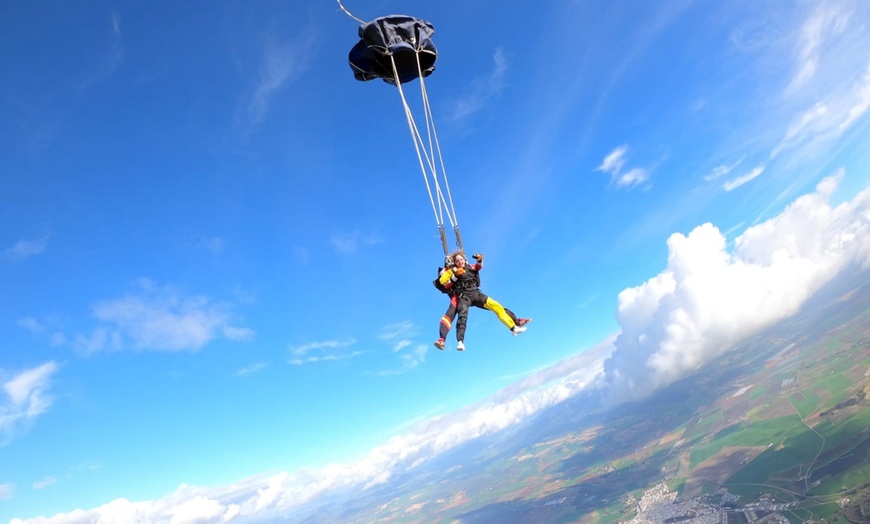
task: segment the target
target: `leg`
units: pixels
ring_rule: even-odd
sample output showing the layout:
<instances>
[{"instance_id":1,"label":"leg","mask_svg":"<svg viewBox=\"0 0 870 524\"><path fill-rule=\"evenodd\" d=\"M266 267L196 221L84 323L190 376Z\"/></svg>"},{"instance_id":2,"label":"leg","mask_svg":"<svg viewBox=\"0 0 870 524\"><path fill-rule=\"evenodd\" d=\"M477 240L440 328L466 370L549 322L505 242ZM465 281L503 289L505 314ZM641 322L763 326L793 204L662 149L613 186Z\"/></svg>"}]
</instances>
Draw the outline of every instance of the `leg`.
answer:
<instances>
[{"instance_id":1,"label":"leg","mask_svg":"<svg viewBox=\"0 0 870 524\"><path fill-rule=\"evenodd\" d=\"M449 331L456 316L457 310L457 300L456 296L450 296L450 304L447 310L441 319L439 330L439 339L445 339Z\"/></svg>"},{"instance_id":2,"label":"leg","mask_svg":"<svg viewBox=\"0 0 870 524\"><path fill-rule=\"evenodd\" d=\"M460 296L457 301L457 310L458 318L456 324L456 335L457 341L462 342L464 339L468 314L468 310L470 305L470 300L464 296Z\"/></svg>"},{"instance_id":3,"label":"leg","mask_svg":"<svg viewBox=\"0 0 870 524\"><path fill-rule=\"evenodd\" d=\"M493 311L502 323L512 330L513 330L516 325L516 316L508 314L502 305L490 297L486 297L484 303L484 308Z\"/></svg>"},{"instance_id":4,"label":"leg","mask_svg":"<svg viewBox=\"0 0 870 524\"><path fill-rule=\"evenodd\" d=\"M529 323L533 319L529 318L525 318L517 317L512 311L507 308L504 308L505 312L513 319L516 325L522 327Z\"/></svg>"}]
</instances>

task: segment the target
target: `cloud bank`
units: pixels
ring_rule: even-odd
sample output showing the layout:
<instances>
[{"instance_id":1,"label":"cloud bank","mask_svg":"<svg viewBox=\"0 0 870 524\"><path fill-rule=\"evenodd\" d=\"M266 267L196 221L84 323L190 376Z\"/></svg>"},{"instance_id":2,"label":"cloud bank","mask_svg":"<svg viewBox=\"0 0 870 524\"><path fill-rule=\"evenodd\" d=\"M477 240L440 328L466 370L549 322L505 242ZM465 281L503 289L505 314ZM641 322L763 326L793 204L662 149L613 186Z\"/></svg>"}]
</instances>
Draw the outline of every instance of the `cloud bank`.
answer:
<instances>
[{"instance_id":1,"label":"cloud bank","mask_svg":"<svg viewBox=\"0 0 870 524\"><path fill-rule=\"evenodd\" d=\"M426 421L410 433L394 437L358 461L347 464L333 464L317 469L304 469L294 473L282 472L272 476L247 479L226 487L206 488L182 485L174 492L158 500L135 502L122 498L90 510L77 510L52 516L29 519L13 519L9 524L83 524L97 522L156 522L176 524L189 523L266 522L276 520L328 493L347 488L364 489L387 482L394 476L417 466L437 455L478 437L496 432L519 422L531 415L574 396L591 385L602 371L604 358L611 350L611 340L598 347L545 369L506 389L499 396L463 410Z\"/></svg>"},{"instance_id":2,"label":"cloud bank","mask_svg":"<svg viewBox=\"0 0 870 524\"><path fill-rule=\"evenodd\" d=\"M616 348L605 368L605 380L611 400L617 402L641 398L660 387L671 383L755 333L795 313L806 300L843 270L852 265L867 267L870 262L870 190L863 191L851 201L833 208L829 202L843 175L839 173L823 180L813 193L799 198L773 219L748 229L734 241L734 249L728 250L726 239L713 224L702 224L687 235L676 233L668 239L669 256L666 269L640 286L624 290L619 296L617 316L622 330L615 343Z\"/></svg>"}]
</instances>

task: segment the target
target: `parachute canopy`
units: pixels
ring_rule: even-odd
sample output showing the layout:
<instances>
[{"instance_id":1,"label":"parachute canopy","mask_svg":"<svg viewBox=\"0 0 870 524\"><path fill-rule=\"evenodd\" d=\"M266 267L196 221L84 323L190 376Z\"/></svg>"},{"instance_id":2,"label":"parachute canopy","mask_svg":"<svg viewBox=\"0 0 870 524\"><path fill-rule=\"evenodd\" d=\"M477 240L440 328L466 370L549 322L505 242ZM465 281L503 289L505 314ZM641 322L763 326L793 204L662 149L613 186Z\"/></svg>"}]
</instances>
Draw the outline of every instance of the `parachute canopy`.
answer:
<instances>
[{"instance_id":1,"label":"parachute canopy","mask_svg":"<svg viewBox=\"0 0 870 524\"><path fill-rule=\"evenodd\" d=\"M405 83L420 77L427 77L434 71L437 52L431 38L434 32L434 26L429 22L406 15L388 15L360 25L359 30L360 41L349 52L349 62L357 80L367 81L379 78L390 84Z\"/></svg>"}]
</instances>

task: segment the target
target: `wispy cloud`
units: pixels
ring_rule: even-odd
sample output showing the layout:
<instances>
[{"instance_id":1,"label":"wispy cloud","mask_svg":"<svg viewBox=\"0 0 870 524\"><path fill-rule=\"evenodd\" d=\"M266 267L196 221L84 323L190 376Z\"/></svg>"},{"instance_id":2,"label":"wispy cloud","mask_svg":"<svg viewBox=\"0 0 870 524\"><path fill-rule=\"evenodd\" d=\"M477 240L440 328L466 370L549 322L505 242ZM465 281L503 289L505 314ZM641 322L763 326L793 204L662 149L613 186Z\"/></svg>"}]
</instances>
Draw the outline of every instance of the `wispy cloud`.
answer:
<instances>
[{"instance_id":1,"label":"wispy cloud","mask_svg":"<svg viewBox=\"0 0 870 524\"><path fill-rule=\"evenodd\" d=\"M869 63L863 77L855 85L853 89L853 95L846 111L846 116L839 125L839 131L842 132L848 128L860 117L865 114L870 106L870 65Z\"/></svg>"},{"instance_id":2,"label":"wispy cloud","mask_svg":"<svg viewBox=\"0 0 870 524\"><path fill-rule=\"evenodd\" d=\"M0 485L0 500L6 500L12 498L14 491L14 485L10 483L4 483Z\"/></svg>"},{"instance_id":3,"label":"wispy cloud","mask_svg":"<svg viewBox=\"0 0 870 524\"><path fill-rule=\"evenodd\" d=\"M196 243L196 247L213 255L218 255L223 252L225 245L225 241L219 237L202 237Z\"/></svg>"},{"instance_id":4,"label":"wispy cloud","mask_svg":"<svg viewBox=\"0 0 870 524\"><path fill-rule=\"evenodd\" d=\"M379 376L387 376L405 373L424 363L428 349L428 345L422 344L414 344L413 338L419 334L419 327L411 322L405 321L385 326L380 330L379 338L391 344L393 353L399 353L399 367L379 372Z\"/></svg>"},{"instance_id":5,"label":"wispy cloud","mask_svg":"<svg viewBox=\"0 0 870 524\"><path fill-rule=\"evenodd\" d=\"M237 125L243 140L249 139L251 134L267 119L273 98L283 90L288 83L301 76L307 66L308 47L314 44L310 37L294 42L281 42L267 41L262 49L259 64L258 76L252 88L244 98L237 117Z\"/></svg>"},{"instance_id":6,"label":"wispy cloud","mask_svg":"<svg viewBox=\"0 0 870 524\"><path fill-rule=\"evenodd\" d=\"M726 182L723 187L726 192L729 192L753 180L763 174L765 168L760 166L754 168L749 172L732 180Z\"/></svg>"},{"instance_id":7,"label":"wispy cloud","mask_svg":"<svg viewBox=\"0 0 870 524\"><path fill-rule=\"evenodd\" d=\"M36 239L24 239L20 240L13 245L5 249L3 252L4 257L10 260L20 260L41 254L46 251L48 243L48 236Z\"/></svg>"},{"instance_id":8,"label":"wispy cloud","mask_svg":"<svg viewBox=\"0 0 870 524\"><path fill-rule=\"evenodd\" d=\"M107 350L179 351L200 349L210 342L222 338L235 341L250 340L254 335L254 331L246 327L234 325L229 304L216 302L205 296L186 296L169 287L159 288L143 279L139 293L99 303L93 308L93 314L98 323L88 334L77 334L70 337L63 335L63 341L73 346L76 350L87 354Z\"/></svg>"},{"instance_id":9,"label":"wispy cloud","mask_svg":"<svg viewBox=\"0 0 870 524\"><path fill-rule=\"evenodd\" d=\"M357 340L351 338L344 340L333 340L307 343L303 345L289 347L290 358L286 361L292 365L299 365L322 362L339 361L353 358L365 353L357 350L351 351L346 350L355 345Z\"/></svg>"},{"instance_id":10,"label":"wispy cloud","mask_svg":"<svg viewBox=\"0 0 870 524\"><path fill-rule=\"evenodd\" d=\"M49 361L37 367L14 374L3 383L2 388L4 395L0 403L0 445L5 445L12 441L18 435L28 430L39 416L49 410L53 403L53 399L47 392L50 387L53 376L59 367L55 362Z\"/></svg>"},{"instance_id":11,"label":"wispy cloud","mask_svg":"<svg viewBox=\"0 0 870 524\"><path fill-rule=\"evenodd\" d=\"M33 487L34 490L41 490L49 487L58 483L57 478L49 476L38 481L34 482Z\"/></svg>"},{"instance_id":12,"label":"wispy cloud","mask_svg":"<svg viewBox=\"0 0 870 524\"><path fill-rule=\"evenodd\" d=\"M35 319L31 317L24 317L26 318L19 319L17 324L26 330L34 334L41 334L45 332L45 327L40 322Z\"/></svg>"},{"instance_id":13,"label":"wispy cloud","mask_svg":"<svg viewBox=\"0 0 870 524\"><path fill-rule=\"evenodd\" d=\"M337 252L344 255L348 255L356 253L360 246L371 246L379 244L383 241L378 234L374 232L369 232L365 233L357 230L349 233L340 233L332 235L330 241Z\"/></svg>"},{"instance_id":14,"label":"wispy cloud","mask_svg":"<svg viewBox=\"0 0 870 524\"><path fill-rule=\"evenodd\" d=\"M484 108L486 104L500 96L504 88L505 80L509 67L506 55L500 47L493 52L493 68L487 76L474 79L471 84L471 90L463 98L456 101L449 119L455 121L464 119Z\"/></svg>"},{"instance_id":15,"label":"wispy cloud","mask_svg":"<svg viewBox=\"0 0 870 524\"><path fill-rule=\"evenodd\" d=\"M724 165L716 166L711 172L704 176L704 180L709 182L714 181L729 174L741 164L745 160L745 155L732 164L728 165Z\"/></svg>"},{"instance_id":16,"label":"wispy cloud","mask_svg":"<svg viewBox=\"0 0 870 524\"><path fill-rule=\"evenodd\" d=\"M632 168L625 170L626 156L628 151L628 147L624 145L618 147L606 156L596 170L609 174L611 178L611 183L619 188L625 188L629 189L645 183L650 179L650 171L646 168Z\"/></svg>"},{"instance_id":17,"label":"wispy cloud","mask_svg":"<svg viewBox=\"0 0 870 524\"><path fill-rule=\"evenodd\" d=\"M805 22L801 30L799 41L796 72L790 84L790 90L799 88L808 82L818 72L821 50L827 40L838 33L842 32L849 20L849 15L839 5L832 3L818 4L816 9Z\"/></svg>"},{"instance_id":18,"label":"wispy cloud","mask_svg":"<svg viewBox=\"0 0 870 524\"><path fill-rule=\"evenodd\" d=\"M268 362L259 362L241 369L236 374L241 377L245 377L256 373L268 367Z\"/></svg>"},{"instance_id":19,"label":"wispy cloud","mask_svg":"<svg viewBox=\"0 0 870 524\"><path fill-rule=\"evenodd\" d=\"M104 54L97 60L95 60L81 78L77 89L79 94L86 92L93 86L105 80L113 75L121 66L124 60L124 50L120 15L116 12L112 12L109 19L109 23L111 30L111 39L107 48L104 48Z\"/></svg>"}]
</instances>

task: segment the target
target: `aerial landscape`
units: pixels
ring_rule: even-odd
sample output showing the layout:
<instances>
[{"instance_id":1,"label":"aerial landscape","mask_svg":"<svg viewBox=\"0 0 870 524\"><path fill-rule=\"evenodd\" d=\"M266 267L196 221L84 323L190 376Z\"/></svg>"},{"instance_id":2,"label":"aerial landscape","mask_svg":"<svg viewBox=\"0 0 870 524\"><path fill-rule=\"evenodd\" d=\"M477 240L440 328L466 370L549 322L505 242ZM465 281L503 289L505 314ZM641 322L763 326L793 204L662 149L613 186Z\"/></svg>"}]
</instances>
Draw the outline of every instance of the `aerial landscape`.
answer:
<instances>
[{"instance_id":1,"label":"aerial landscape","mask_svg":"<svg viewBox=\"0 0 870 524\"><path fill-rule=\"evenodd\" d=\"M596 410L597 399L586 396L572 399L552 408L519 427L458 449L422 471L358 498L350 496L335 506L321 506L301 522L418 522L422 523L575 522L699 522L870 522L870 376L870 273L850 271L793 317L769 329L644 401L627 404L611 411Z\"/></svg>"}]
</instances>

